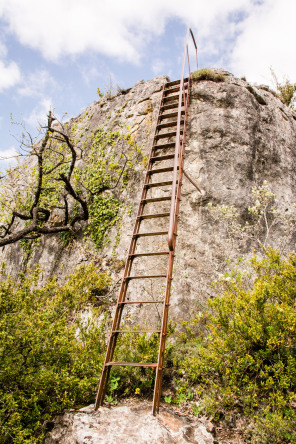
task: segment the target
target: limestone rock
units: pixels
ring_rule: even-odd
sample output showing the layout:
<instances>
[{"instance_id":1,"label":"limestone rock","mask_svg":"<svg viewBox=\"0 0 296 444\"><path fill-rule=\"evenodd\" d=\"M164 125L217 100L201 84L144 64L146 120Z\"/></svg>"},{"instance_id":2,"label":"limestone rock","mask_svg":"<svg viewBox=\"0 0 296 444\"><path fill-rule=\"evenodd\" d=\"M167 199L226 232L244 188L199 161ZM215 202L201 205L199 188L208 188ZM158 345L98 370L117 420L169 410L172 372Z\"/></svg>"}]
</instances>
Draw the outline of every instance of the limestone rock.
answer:
<instances>
[{"instance_id":1,"label":"limestone rock","mask_svg":"<svg viewBox=\"0 0 296 444\"><path fill-rule=\"evenodd\" d=\"M95 406L91 405L76 412L68 412L58 418L53 429L45 440L45 444L119 444L123 442L127 444L170 444L177 443L214 444L213 436L207 431L206 422L202 422L195 419L190 419L179 416L166 409L161 409L160 413L157 417L153 417L151 413L151 407L146 402L133 407L125 406L112 407L112 408L101 407L96 413L93 409Z\"/></svg>"},{"instance_id":2,"label":"limestone rock","mask_svg":"<svg viewBox=\"0 0 296 444\"><path fill-rule=\"evenodd\" d=\"M296 200L296 114L283 104L269 88L253 85L222 70L226 81L217 83L207 80L193 82L188 119L185 170L198 185L200 192L184 177L183 181L172 295L169 316L174 319L187 318L194 314L199 305L204 305L207 298L214 294L209 284L225 269L225 258L233 259L242 254L250 254L255 245L249 244L240 252L237 245L226 248L225 232L211 219L206 204L236 205L243 223L246 219L251 200L251 189L266 180L277 197L279 206L283 212L287 211ZM92 244L81 236L66 248L62 247L56 236L51 236L42 239L30 258L29 265L34 268L38 263L41 267L43 281L55 274L60 281L82 263L92 262L110 270L115 284L110 295L111 308L117 296L119 284L128 250L140 198L145 169L143 165L138 165L129 187L120 195L125 208L131 207L131 212L124 214L120 226L114 226L109 234L110 242L99 252L94 250ZM149 155L153 139L161 97L161 90L168 77L160 76L152 80L139 82L125 94L121 94L109 99L105 98L87 108L83 115L71 120L87 135L99 126L114 130L128 126L136 141L143 151L143 155ZM7 263L7 271L13 274L23 270L24 256L20 245L6 246L0 257ZM136 322L144 322L153 315L158 320L159 314L143 307L136 318L131 307L126 317ZM160 257L138 265L138 271L162 270L164 266ZM280 226L275 226L271 238L271 244L278 248L281 244L282 232ZM141 294L149 292L158 297L152 285L148 287L134 282L132 290ZM166 228L166 221L146 221L143 230L153 227L164 232ZM147 251L152 245L153 239L144 239L140 247ZM166 249L167 241L165 236L156 241L160 249ZM162 187L162 193L169 196L170 187ZM150 210L166 210L158 204ZM290 250L295 248L295 238L289 246ZM115 245L118 233L120 237L119 245ZM162 166L168 166L167 160Z\"/></svg>"}]
</instances>

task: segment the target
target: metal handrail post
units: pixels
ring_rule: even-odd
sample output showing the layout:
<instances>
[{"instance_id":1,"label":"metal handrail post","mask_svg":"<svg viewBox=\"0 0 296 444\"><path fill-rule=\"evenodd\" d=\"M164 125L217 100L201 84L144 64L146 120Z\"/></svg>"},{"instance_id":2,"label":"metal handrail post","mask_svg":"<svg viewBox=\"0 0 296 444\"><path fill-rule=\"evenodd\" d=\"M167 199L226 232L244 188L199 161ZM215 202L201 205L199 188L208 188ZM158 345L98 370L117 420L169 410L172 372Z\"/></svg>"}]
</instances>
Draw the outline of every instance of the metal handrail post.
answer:
<instances>
[{"instance_id":1,"label":"metal handrail post","mask_svg":"<svg viewBox=\"0 0 296 444\"><path fill-rule=\"evenodd\" d=\"M181 116L182 100L183 88L184 90L184 106L186 106L185 97L184 79L184 75L186 56L186 52L188 59L189 78L191 74L189 62L188 43L189 32L191 34L196 51L196 60L197 58L197 46L191 29L188 28L186 36L182 67L180 83L179 100L178 106L177 127L176 131L175 154L173 175L172 194L171 201L170 214L168 234L168 246L170 251L174 251L174 236L175 218L176 196L177 176L178 162L180 166L182 163L180 145L180 138ZM179 170L179 175L181 172Z\"/></svg>"}]
</instances>

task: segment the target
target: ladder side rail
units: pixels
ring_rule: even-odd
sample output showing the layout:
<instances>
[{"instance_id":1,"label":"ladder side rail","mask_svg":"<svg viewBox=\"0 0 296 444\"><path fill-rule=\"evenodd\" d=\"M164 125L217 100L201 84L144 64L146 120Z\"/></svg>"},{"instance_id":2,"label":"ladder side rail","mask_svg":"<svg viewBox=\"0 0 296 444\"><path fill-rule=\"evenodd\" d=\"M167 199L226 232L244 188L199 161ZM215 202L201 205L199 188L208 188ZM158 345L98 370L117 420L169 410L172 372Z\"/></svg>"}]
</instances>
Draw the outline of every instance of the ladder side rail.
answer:
<instances>
[{"instance_id":1,"label":"ladder side rail","mask_svg":"<svg viewBox=\"0 0 296 444\"><path fill-rule=\"evenodd\" d=\"M187 58L188 70L189 74L188 79L190 76L191 71L190 68L190 59L189 57L188 44L186 48Z\"/></svg>"},{"instance_id":2,"label":"ladder side rail","mask_svg":"<svg viewBox=\"0 0 296 444\"><path fill-rule=\"evenodd\" d=\"M109 336L105 358L103 366L95 403L95 411L103 402L107 387L111 366L106 366L106 364L112 360L116 345L118 333L113 333L114 331L119 330L124 305L122 303L125 299L128 283L129 281L125 278L130 275L133 259L132 255L135 251L137 239L134 235L138 234L141 221L137 216L134 228L131 242L126 263L123 277L113 319L111 331ZM149 157L149 165L146 174L145 181L143 187L137 215L140 216L143 214L143 201L145 200L147 193L147 188L144 186L149 183L150 178L149 169L151 170L153 163L151 159L154 153L154 149L151 149ZM160 103L160 108L163 103L165 85L163 85L162 92L162 97ZM156 136L159 130L156 130L153 142L153 147L156 142ZM159 112L158 113L158 118L157 125L160 123Z\"/></svg>"},{"instance_id":3,"label":"ladder side rail","mask_svg":"<svg viewBox=\"0 0 296 444\"><path fill-rule=\"evenodd\" d=\"M188 111L190 96L190 76L189 74L187 92L185 92L185 87L183 81L183 92L180 87L180 96L184 95L184 108L185 113L184 120L184 129L182 143L181 143L179 138L178 149L178 154L179 166L178 175L179 173L177 192L175 197L175 201L173 225L173 231L174 235L173 239L172 248L169 253L169 260L167 274L167 282L165 296L165 301L163 309L162 323L157 366L154 391L152 412L154 416L159 413L159 408L161 393L161 387L163 374L164 364L165 346L167 335L168 315L168 311L170 303L170 298L175 250L176 236L178 221L178 216L181 197L182 174L185 155L186 133L186 128ZM187 56L188 54L188 48L187 50Z\"/></svg>"},{"instance_id":4,"label":"ladder side rail","mask_svg":"<svg viewBox=\"0 0 296 444\"><path fill-rule=\"evenodd\" d=\"M180 84L179 99L178 107L177 128L176 133L175 152L174 167L171 200L170 214L168 236L168 246L170 251L173 251L174 235L174 218L176 199L176 190L177 170L179 153L180 135L181 115L182 101L182 97L184 82L184 74L186 53L186 49L188 38L189 33L189 29L188 29L186 37L185 49L184 51L182 67Z\"/></svg>"},{"instance_id":5,"label":"ladder side rail","mask_svg":"<svg viewBox=\"0 0 296 444\"><path fill-rule=\"evenodd\" d=\"M176 205L176 187L177 171L178 159L179 161L179 166L182 162L182 159L180 157L180 126L181 118L182 98L182 94L184 94L184 107L185 105L185 98L184 75L186 55L188 60L188 67L189 71L188 76L188 80L187 97L189 93L190 81L190 76L191 76L189 59L188 44L188 39L189 35L191 35L196 52L196 57L197 65L198 67L197 51L197 47L194 36L192 30L188 28L186 36L182 67L180 84L179 99L178 109L177 128L176 134L175 153L174 168L173 177L172 196L171 203L169 224L168 235L168 246L170 251L173 251L174 247L174 241L175 233L174 224ZM187 127L184 124L185 132ZM179 169L179 176L180 174L180 167ZM184 134L183 137L184 140Z\"/></svg>"},{"instance_id":6,"label":"ladder side rail","mask_svg":"<svg viewBox=\"0 0 296 444\"><path fill-rule=\"evenodd\" d=\"M198 61L197 50L197 46L194 35L190 27L189 29L192 39L195 49L196 55L197 71L198 69Z\"/></svg>"},{"instance_id":7,"label":"ladder side rail","mask_svg":"<svg viewBox=\"0 0 296 444\"><path fill-rule=\"evenodd\" d=\"M175 256L174 251L170 251L169 256L169 260L167 272L167 279L165 295L165 299L163 308L162 323L161 330L159 347L158 356L158 360L154 387L154 391L152 413L155 416L159 411L159 406L161 394L161 388L163 372L164 364L164 360L165 346L167 334L168 315L169 303L170 299L171 287L173 268L174 256Z\"/></svg>"}]
</instances>

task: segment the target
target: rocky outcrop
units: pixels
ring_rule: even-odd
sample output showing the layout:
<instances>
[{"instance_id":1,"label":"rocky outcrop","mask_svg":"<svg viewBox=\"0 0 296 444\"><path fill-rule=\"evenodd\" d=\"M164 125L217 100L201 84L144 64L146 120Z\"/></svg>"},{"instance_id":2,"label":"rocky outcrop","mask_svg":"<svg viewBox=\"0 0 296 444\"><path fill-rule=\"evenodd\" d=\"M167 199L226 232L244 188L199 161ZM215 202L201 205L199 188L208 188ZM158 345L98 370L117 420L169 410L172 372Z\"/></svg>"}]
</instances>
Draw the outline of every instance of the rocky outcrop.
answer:
<instances>
[{"instance_id":1,"label":"rocky outcrop","mask_svg":"<svg viewBox=\"0 0 296 444\"><path fill-rule=\"evenodd\" d=\"M207 204L236 206L242 223L248 220L248 208L251 202L251 189L267 181L271 189L277 195L279 211L283 214L289 213L292 203L296 201L296 115L292 110L282 104L275 94L266 87L249 85L245 80L235 78L229 72L223 72L226 81L218 82L207 80L193 82L188 122L185 169L188 174L198 185L199 191L184 177L179 219L178 235L170 310L170 319L189 319L213 294L210 284L225 268L225 258L233 259L242 254L249 255L255 246L250 242L240 245L227 242L225 228L211 217ZM158 418L150 416L150 406L142 405L136 407L120 406L109 409L105 407L94 413L92 405L77 412L69 412L58 418L45 444L90 443L119 443L123 439L128 443L214 443L213 438L206 428L206 424L194 418L185 419L163 408ZM105 244L101 251L95 250L91 241L82 235L64 248L57 237L51 236L42 239L29 258L28 265L33 268L40 264L42 271L40 285L54 274L61 281L79 265L90 262L110 271L114 283L108 295L110 311L116 299L140 198L145 169L143 164L138 164L127 188L120 195L122 203L122 219L109 233L110 242ZM168 77L161 76L147 82L139 82L130 90L111 98L106 97L90 106L82 115L72 121L84 135L79 143L98 127L115 130L128 131L132 134L145 156L149 154L155 129L162 88ZM3 248L0 258L6 262L6 270L13 275L24 270L25 254L18 244ZM142 310L136 315L131 309L124 315L127 323L145 322L153 317L158 321L160 313ZM276 223L270 237L270 243L277 247L281 246L283 231L281 225ZM139 294L150 293L156 298L152 284L135 283L132 289ZM161 271L163 266L161 262L138 264L138 270L148 272L154 267ZM167 239L163 237L157 240L160 251L167 247ZM147 251L151 246L152 239L146 239L142 247ZM289 239L288 249L295 249L295 236ZM163 186L162 193L169 195L170 189ZM165 224L153 227L157 229L165 230Z\"/></svg>"},{"instance_id":2,"label":"rocky outcrop","mask_svg":"<svg viewBox=\"0 0 296 444\"><path fill-rule=\"evenodd\" d=\"M247 220L252 187L261 185L265 179L278 198L278 206L284 213L295 202L296 132L296 114L278 99L274 93L264 86L253 86L244 80L233 77L230 73L223 71L225 82L206 80L193 82L188 124L185 170L198 185L200 192L184 177L180 210L179 226L170 314L172 319L187 318L196 312L197 304L204 304L207 298L214 293L209 284L225 269L225 257L234 258L242 253L234 243L227 251L225 232L210 216L206 204L234 205L238 208L242 223ZM96 251L90 241L81 236L64 249L56 236L41 239L41 244L35 249L29 261L29 266L41 265L44 280L53 275L61 279L78 265L91 262L110 270L115 284L109 295L111 307L116 297L131 237L145 171L143 164L139 164L129 186L122 193L121 198L123 203L121 224L113 227L109 234L110 242L100 251ZM143 151L144 156L149 154L155 129L163 84L167 81L167 77L161 76L150 81L137 83L133 88L112 98L104 98L93 104L78 118L72 120L86 136L99 126L113 130L130 131ZM7 270L13 274L23 270L24 254L18 244L5 248L1 258L7 263ZM281 242L281 226L276 226L271 237L271 243L277 247ZM147 320L147 311L135 319L132 312L127 316L136 322ZM152 287L146 288L134 286L134 292L154 292ZM139 265L147 270L156 265L161 270L162 263ZM249 253L254 247L251 243L245 245L244 255ZM158 240L160 250L166 246L166 237ZM169 188L164 188L162 193L170 193ZM146 240L145 248L149 248L150 240ZM295 248L292 241L290 249ZM132 210L126 213L126 207Z\"/></svg>"},{"instance_id":3,"label":"rocky outcrop","mask_svg":"<svg viewBox=\"0 0 296 444\"><path fill-rule=\"evenodd\" d=\"M175 290L172 296L172 310L176 316L196 310L196 303L202 303L213 294L209 284L225 269L225 258L233 259L242 254L247 254L255 248L253 243L246 244L244 251L239 251L235 242L225 249L226 242L225 233L217 223L212 220L207 208L208 203L230 206L234 205L238 208L242 224L247 220L249 207L251 203L251 191L254 186L261 186L265 180L277 197L277 204L283 213L288 212L296 199L296 114L283 104L266 86L250 86L245 80L237 79L227 72L220 70L225 76L225 82L202 81L193 83L188 125L188 133L185 164L185 169L198 185L201 190L200 194L185 178L182 193L177 252L178 262L174 280ZM283 234L278 224L271 235L270 244L280 248ZM295 237L289 245L290 250L295 249Z\"/></svg>"},{"instance_id":4,"label":"rocky outcrop","mask_svg":"<svg viewBox=\"0 0 296 444\"><path fill-rule=\"evenodd\" d=\"M126 256L127 238L132 230L133 220L133 215L126 213L126 209L131 207L134 213L139 198L140 186L145 168L142 162L136 168L134 177L130 180L128 188L122 191L120 198L123 203L122 213L124 217L121 230L121 238L122 242L117 251L123 251L118 255L119 260L114 259L113 251L115 242L115 238L118 233L118 227L114 227L110 235L110 243L106 243L102 251L96 251L92 243L86 239L81 233L68 247L64 248L58 237L54 235L41 238L40 244L35 247L27 263L25 253L19 244L4 247L1 252L1 260L5 262L7 272L13 275L23 271L27 268L34 268L39 264L42 270L40 285L51 276L56 276L62 280L66 275L71 273L79 265L90 262L108 267L114 269L114 280L118 280L117 272L122 270L122 258ZM77 117L70 120L69 127L76 127L76 146L83 149L83 144L92 133L99 128L114 132L118 130L123 134L129 133L135 140L139 147L143 152L143 157L148 153L151 146L154 134L163 84L168 81L168 77L160 76L150 81L140 81L130 90L121 92L114 96L105 96L85 109L83 113Z\"/></svg>"},{"instance_id":5,"label":"rocky outcrop","mask_svg":"<svg viewBox=\"0 0 296 444\"><path fill-rule=\"evenodd\" d=\"M145 403L141 403L133 407L127 406L121 406L109 408L102 407L96 412L93 411L93 405L79 410L78 412L68 412L58 418L54 429L46 439L44 444L98 444L100 443L117 444L123 441L127 444L144 444L148 443L155 444L191 443L200 444L213 444L214 440L212 435L207 429L211 428L210 424L204 420L190 419L179 415L170 410L162 408L158 417L153 417L151 413L151 406Z\"/></svg>"}]
</instances>

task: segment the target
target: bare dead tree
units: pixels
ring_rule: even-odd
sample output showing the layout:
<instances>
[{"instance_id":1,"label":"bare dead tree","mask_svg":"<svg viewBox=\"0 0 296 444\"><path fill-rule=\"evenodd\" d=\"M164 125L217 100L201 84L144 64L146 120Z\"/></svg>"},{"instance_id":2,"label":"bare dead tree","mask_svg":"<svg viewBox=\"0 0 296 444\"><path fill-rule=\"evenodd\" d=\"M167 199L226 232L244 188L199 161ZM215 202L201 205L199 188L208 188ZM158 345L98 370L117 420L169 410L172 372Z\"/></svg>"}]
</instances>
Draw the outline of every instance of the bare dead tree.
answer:
<instances>
[{"instance_id":1,"label":"bare dead tree","mask_svg":"<svg viewBox=\"0 0 296 444\"><path fill-rule=\"evenodd\" d=\"M46 125L42 128L42 137L37 141L21 125L23 132L20 142L21 150L18 156L32 159L28 169L25 162L20 163L18 167L10 171L0 184L0 247L17 242L22 239L31 240L46 235L67 232L75 234L91 219L92 204L96 204L98 195L104 194L108 196L117 194L126 180L129 171L133 170L134 160L139 158L141 151L137 146L130 134L122 134L118 131L114 132L99 128L91 135L91 147L86 143L82 149L75 141L75 125L71 126L69 122L65 124L61 122L49 111ZM84 166L82 170L77 164L81 159Z\"/></svg>"},{"instance_id":2,"label":"bare dead tree","mask_svg":"<svg viewBox=\"0 0 296 444\"><path fill-rule=\"evenodd\" d=\"M21 239L35 239L39 237L43 234L48 234L64 232L74 232L76 224L81 221L87 221L89 217L88 206L87 202L82 193L74 189L71 180L77 158L77 150L63 126L53 126L53 123L56 119L50 110L48 115L47 122L45 129L45 134L41 142L37 145L33 145L33 141L30 135L30 142L31 154L37 158L37 176L33 198L30 207L24 212L13 210L9 221L5 224L0 226L0 247L17 242ZM50 208L42 207L41 198L42 192L47 191L44 187L44 180L46 176L52 173L59 168L62 164L68 165L67 172L60 172L54 180L59 181L63 183L63 205ZM66 156L62 151L56 152L60 158L49 170L45 165L45 156L47 150L54 151L53 141L58 143L63 144L67 147L70 156ZM50 219L51 213L54 208L62 209L64 216L64 220L62 224L58 226L54 226ZM71 218L69 214L69 198L76 202L79 209ZM25 223L20 224L19 221L25 221ZM23 145L29 146L23 142Z\"/></svg>"}]
</instances>

